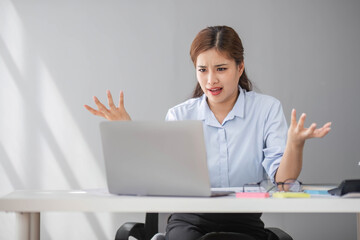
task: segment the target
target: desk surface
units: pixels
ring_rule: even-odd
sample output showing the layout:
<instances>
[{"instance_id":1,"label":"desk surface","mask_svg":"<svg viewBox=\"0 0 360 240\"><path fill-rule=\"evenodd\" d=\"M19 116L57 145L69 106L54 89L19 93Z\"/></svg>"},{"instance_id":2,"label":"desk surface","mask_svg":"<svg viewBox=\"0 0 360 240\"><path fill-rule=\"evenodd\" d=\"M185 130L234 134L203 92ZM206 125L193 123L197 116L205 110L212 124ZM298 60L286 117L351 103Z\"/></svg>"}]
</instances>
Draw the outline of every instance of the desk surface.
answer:
<instances>
[{"instance_id":1,"label":"desk surface","mask_svg":"<svg viewBox=\"0 0 360 240\"><path fill-rule=\"evenodd\" d=\"M52 211L61 212L65 211L88 212L189 212L262 212L275 213L316 212L321 213L327 212L334 213L338 212L347 213L360 213L360 198L320 197L322 198L294 199L275 199L271 198L263 199L240 199L233 196L207 198L197 197L162 197L140 196L119 196L97 191L31 191L16 191L0 198L0 211L19 212L44 212Z\"/></svg>"}]
</instances>

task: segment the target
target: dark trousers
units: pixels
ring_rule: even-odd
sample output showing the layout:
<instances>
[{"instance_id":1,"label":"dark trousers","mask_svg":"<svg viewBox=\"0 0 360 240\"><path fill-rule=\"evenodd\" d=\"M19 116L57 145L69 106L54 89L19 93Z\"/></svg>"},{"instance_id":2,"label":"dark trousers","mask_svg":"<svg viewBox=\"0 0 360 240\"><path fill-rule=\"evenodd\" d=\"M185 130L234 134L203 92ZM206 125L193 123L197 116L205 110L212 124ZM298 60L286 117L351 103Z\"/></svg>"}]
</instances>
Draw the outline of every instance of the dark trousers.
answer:
<instances>
[{"instance_id":1,"label":"dark trousers","mask_svg":"<svg viewBox=\"0 0 360 240\"><path fill-rule=\"evenodd\" d=\"M264 224L260 218L262 213L222 213L216 214L205 213L201 214L185 213L177 213L171 215L168 220L168 224L166 230L166 240L202 240L219 239L226 240L224 239L239 240L266 240L267 236L264 228ZM222 232L228 234L224 235L220 236Z\"/></svg>"}]
</instances>

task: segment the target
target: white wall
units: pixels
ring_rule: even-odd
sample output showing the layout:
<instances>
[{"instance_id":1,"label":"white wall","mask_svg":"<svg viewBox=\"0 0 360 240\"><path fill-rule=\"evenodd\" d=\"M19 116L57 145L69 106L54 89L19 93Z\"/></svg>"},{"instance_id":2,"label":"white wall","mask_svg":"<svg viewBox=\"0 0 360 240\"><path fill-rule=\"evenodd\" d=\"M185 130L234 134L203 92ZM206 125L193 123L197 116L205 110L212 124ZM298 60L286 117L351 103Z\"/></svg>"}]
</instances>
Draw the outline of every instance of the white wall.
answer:
<instances>
[{"instance_id":1,"label":"white wall","mask_svg":"<svg viewBox=\"0 0 360 240\"><path fill-rule=\"evenodd\" d=\"M73 1L22 1L0 0L0 195L4 195L15 189L71 189L102 188L106 187L98 126L101 119L92 116L83 108L84 104L92 104L93 94L105 101L105 89L111 89L117 98L119 90L124 90L126 107L135 120L162 120L168 108L188 98L196 81L195 74L189 56L189 47L196 33L204 27L212 25L229 25L239 32L245 48L245 63L248 75L262 92L276 97L281 100L288 118L293 107L309 115L307 123L316 122L321 125L328 121L333 121L333 130L324 140L309 140L305 149L304 166L300 179L307 183L337 183L346 178L360 178L357 150L360 140L359 116L360 63L360 1L289 1L285 0L269 1L130 1L97 1L93 0ZM42 239L112 239L118 225L127 220L143 220L143 214L110 214L48 213L42 215ZM295 239L339 239L342 233L343 239L355 239L355 214L264 214L266 225L281 227L291 233ZM0 239L11 239L14 234L14 215L7 213L0 213Z\"/></svg>"}]
</instances>

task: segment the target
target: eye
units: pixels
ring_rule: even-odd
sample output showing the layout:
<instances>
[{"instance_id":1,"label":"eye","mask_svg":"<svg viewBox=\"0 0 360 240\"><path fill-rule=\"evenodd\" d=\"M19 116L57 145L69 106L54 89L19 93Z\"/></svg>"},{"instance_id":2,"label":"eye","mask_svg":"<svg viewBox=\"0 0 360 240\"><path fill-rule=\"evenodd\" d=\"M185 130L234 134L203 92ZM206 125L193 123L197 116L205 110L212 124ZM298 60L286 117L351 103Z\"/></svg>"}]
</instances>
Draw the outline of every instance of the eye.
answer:
<instances>
[{"instance_id":1,"label":"eye","mask_svg":"<svg viewBox=\"0 0 360 240\"><path fill-rule=\"evenodd\" d=\"M198 71L201 72L205 72L207 70L204 68L199 68Z\"/></svg>"},{"instance_id":2,"label":"eye","mask_svg":"<svg viewBox=\"0 0 360 240\"><path fill-rule=\"evenodd\" d=\"M224 71L228 68L217 68L217 71Z\"/></svg>"}]
</instances>

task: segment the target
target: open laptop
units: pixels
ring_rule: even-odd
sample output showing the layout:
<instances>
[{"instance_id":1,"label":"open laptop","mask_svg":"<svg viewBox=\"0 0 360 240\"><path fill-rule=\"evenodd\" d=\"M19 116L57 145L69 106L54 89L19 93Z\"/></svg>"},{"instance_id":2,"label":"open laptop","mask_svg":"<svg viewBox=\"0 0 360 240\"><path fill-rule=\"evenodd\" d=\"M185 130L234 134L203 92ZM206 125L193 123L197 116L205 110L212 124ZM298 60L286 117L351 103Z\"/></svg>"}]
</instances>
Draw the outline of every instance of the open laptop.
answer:
<instances>
[{"instance_id":1,"label":"open laptop","mask_svg":"<svg viewBox=\"0 0 360 240\"><path fill-rule=\"evenodd\" d=\"M126 195L152 195L175 196L203 196L205 197L230 194L228 192L211 192L208 168L207 164L203 130L203 126L201 121L173 121L169 122L147 121L140 122L132 121L114 121L110 122L100 122L100 128L105 164L108 188L110 193Z\"/></svg>"}]
</instances>

